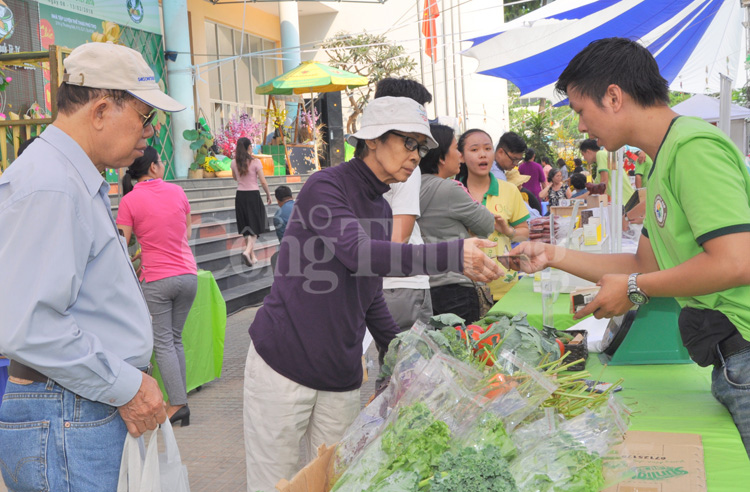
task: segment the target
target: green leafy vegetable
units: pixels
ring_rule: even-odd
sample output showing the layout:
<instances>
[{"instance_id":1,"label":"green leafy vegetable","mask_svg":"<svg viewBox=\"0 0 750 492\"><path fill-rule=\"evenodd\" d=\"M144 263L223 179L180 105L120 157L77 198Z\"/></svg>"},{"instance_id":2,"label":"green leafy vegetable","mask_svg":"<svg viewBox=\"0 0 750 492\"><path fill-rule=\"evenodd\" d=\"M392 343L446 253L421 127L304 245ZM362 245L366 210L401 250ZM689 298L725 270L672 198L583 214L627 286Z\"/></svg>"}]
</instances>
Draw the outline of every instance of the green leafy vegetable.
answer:
<instances>
[{"instance_id":1,"label":"green leafy vegetable","mask_svg":"<svg viewBox=\"0 0 750 492\"><path fill-rule=\"evenodd\" d=\"M478 449L492 447L498 450L503 458L509 461L516 457L517 453L516 448L506 430L502 420L497 415L492 412L486 412L478 418L473 428L462 441L468 444L472 444Z\"/></svg>"},{"instance_id":2,"label":"green leafy vegetable","mask_svg":"<svg viewBox=\"0 0 750 492\"><path fill-rule=\"evenodd\" d=\"M605 482L603 474L603 460L596 454L590 454L580 442L576 441L565 432L554 437L547 439L521 456L513 462L512 472L517 484L521 490L533 490L541 492L588 492L601 490Z\"/></svg>"},{"instance_id":3,"label":"green leafy vegetable","mask_svg":"<svg viewBox=\"0 0 750 492\"><path fill-rule=\"evenodd\" d=\"M501 450L494 446L489 446L480 451L470 447L464 448L456 452L448 452L441 459L438 465L439 472L433 478L430 490L434 492L518 492L513 478L508 469L508 462L504 459Z\"/></svg>"},{"instance_id":4,"label":"green leafy vegetable","mask_svg":"<svg viewBox=\"0 0 750 492\"><path fill-rule=\"evenodd\" d=\"M382 467L373 479L373 486L397 472L417 472L420 478L430 477L441 455L449 448L448 443L450 439L450 430L444 422L435 419L425 404L417 403L399 410L398 417L395 422L389 425L384 432L381 444L381 450L390 458L386 466Z\"/></svg>"}]
</instances>

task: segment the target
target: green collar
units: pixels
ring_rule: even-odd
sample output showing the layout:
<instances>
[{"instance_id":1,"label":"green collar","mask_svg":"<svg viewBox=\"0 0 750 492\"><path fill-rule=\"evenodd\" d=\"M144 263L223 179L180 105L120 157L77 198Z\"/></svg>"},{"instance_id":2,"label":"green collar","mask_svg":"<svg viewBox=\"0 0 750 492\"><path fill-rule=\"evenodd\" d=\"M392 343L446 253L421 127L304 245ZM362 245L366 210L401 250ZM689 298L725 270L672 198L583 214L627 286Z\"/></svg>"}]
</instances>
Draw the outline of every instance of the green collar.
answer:
<instances>
[{"instance_id":1,"label":"green collar","mask_svg":"<svg viewBox=\"0 0 750 492\"><path fill-rule=\"evenodd\" d=\"M490 185L488 190L485 194L483 198L482 204L486 206L487 196L495 196L499 195L499 186L497 178L491 173L489 174L490 180Z\"/></svg>"},{"instance_id":2,"label":"green collar","mask_svg":"<svg viewBox=\"0 0 750 492\"><path fill-rule=\"evenodd\" d=\"M497 178L491 173L489 174L490 180L490 185L482 200L482 204L486 206L486 201L488 196L495 196L499 195L499 186ZM468 175L463 180L459 180L468 190Z\"/></svg>"}]
</instances>

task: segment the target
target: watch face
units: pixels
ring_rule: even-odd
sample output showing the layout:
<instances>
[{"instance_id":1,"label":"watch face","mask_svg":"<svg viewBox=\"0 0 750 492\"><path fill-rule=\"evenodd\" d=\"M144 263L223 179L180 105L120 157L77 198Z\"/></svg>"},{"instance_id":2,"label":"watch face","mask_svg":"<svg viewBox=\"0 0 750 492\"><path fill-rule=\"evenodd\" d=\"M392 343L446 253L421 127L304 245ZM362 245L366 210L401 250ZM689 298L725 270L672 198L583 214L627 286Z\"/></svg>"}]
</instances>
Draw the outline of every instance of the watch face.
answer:
<instances>
[{"instance_id":1,"label":"watch face","mask_svg":"<svg viewBox=\"0 0 750 492\"><path fill-rule=\"evenodd\" d=\"M642 294L637 292L632 292L630 293L629 294L629 298L632 303L638 305L642 305L646 303L647 301L646 297Z\"/></svg>"}]
</instances>

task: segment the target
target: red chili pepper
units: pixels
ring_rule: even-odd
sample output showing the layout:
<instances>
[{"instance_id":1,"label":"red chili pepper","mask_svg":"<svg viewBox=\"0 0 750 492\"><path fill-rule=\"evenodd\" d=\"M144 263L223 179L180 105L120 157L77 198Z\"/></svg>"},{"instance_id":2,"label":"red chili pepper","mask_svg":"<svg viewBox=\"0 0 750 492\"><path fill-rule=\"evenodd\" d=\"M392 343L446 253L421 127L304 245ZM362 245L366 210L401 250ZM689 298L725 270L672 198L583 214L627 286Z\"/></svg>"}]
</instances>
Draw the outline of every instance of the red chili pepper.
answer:
<instances>
[{"instance_id":1,"label":"red chili pepper","mask_svg":"<svg viewBox=\"0 0 750 492\"><path fill-rule=\"evenodd\" d=\"M565 346L563 342L558 338L554 339L557 343L560 350L560 356L564 355L565 351Z\"/></svg>"}]
</instances>

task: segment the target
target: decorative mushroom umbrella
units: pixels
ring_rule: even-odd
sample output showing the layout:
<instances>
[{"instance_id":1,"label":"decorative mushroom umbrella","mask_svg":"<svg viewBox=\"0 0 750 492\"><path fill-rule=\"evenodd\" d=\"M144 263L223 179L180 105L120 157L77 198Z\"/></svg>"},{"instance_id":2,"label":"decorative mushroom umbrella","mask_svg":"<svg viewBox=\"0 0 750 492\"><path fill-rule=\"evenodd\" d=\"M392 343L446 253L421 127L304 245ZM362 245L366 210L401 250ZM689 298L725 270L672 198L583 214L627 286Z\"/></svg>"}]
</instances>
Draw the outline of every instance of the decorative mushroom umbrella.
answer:
<instances>
[{"instance_id":1,"label":"decorative mushroom umbrella","mask_svg":"<svg viewBox=\"0 0 750 492\"><path fill-rule=\"evenodd\" d=\"M334 92L369 84L368 78L314 61L305 61L293 69L272 79L257 87L255 93L265 95L285 95L313 93Z\"/></svg>"},{"instance_id":2,"label":"decorative mushroom umbrella","mask_svg":"<svg viewBox=\"0 0 750 492\"><path fill-rule=\"evenodd\" d=\"M269 95L268 110L272 107L276 110L274 95L300 95L310 93L312 99L315 93L336 92L356 87L364 86L369 83L368 78L314 61L305 61L293 69L270 80L256 87L255 93L265 95ZM292 168L288 151L285 144L285 149L287 164ZM313 124L313 140L317 143L317 129ZM297 127L299 116L295 122L295 128ZM266 120L265 128L269 127ZM314 153L317 157L317 147Z\"/></svg>"}]
</instances>

